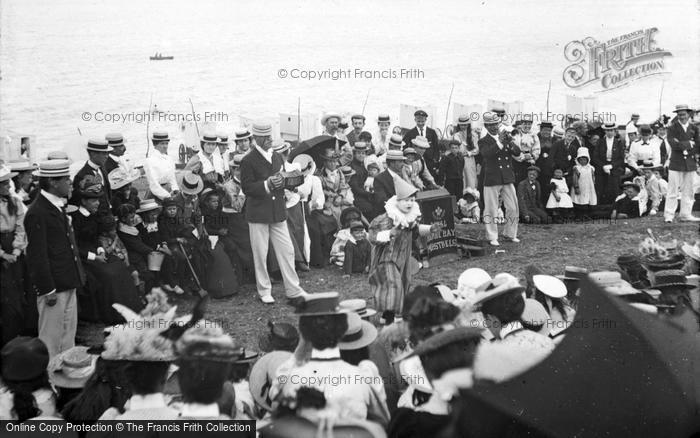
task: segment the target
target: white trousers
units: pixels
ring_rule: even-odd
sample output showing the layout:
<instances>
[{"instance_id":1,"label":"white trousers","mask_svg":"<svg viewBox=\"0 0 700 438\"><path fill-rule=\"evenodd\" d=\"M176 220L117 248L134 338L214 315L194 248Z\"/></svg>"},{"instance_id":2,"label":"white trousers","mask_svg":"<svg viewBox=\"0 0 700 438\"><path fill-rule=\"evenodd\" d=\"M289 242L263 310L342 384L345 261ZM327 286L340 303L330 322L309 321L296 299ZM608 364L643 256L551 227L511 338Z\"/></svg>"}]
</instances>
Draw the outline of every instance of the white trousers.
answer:
<instances>
[{"instance_id":1,"label":"white trousers","mask_svg":"<svg viewBox=\"0 0 700 438\"><path fill-rule=\"evenodd\" d=\"M293 246L286 221L268 224L264 223L249 223L249 231L254 261L257 290L260 297L272 295L272 287L267 268L267 257L271 241L284 282L286 296L292 298L305 292L300 285L298 276L295 270L294 246Z\"/></svg>"},{"instance_id":2,"label":"white trousers","mask_svg":"<svg viewBox=\"0 0 700 438\"><path fill-rule=\"evenodd\" d=\"M516 191L513 184L505 184L507 185L484 186L483 190L484 194L484 215L483 219L485 224L488 240L498 240L498 226L495 221L498 216L497 211L499 207L499 194L502 199L505 210L505 217L504 236L508 238L516 238L519 218L519 211Z\"/></svg>"},{"instance_id":3,"label":"white trousers","mask_svg":"<svg viewBox=\"0 0 700 438\"><path fill-rule=\"evenodd\" d=\"M76 289L57 292L55 294L57 300L54 306L47 306L47 295L42 295L37 297L38 316L38 336L46 345L51 358L58 354L75 346L75 338L78 320L77 307Z\"/></svg>"},{"instance_id":4,"label":"white trousers","mask_svg":"<svg viewBox=\"0 0 700 438\"><path fill-rule=\"evenodd\" d=\"M665 220L673 220L678 204L678 199L680 194L680 211L679 218L689 218L692 214L692 209L694 202L694 197L693 186L695 171L677 171L669 170L668 181L668 191L666 197L664 216Z\"/></svg>"}]
</instances>

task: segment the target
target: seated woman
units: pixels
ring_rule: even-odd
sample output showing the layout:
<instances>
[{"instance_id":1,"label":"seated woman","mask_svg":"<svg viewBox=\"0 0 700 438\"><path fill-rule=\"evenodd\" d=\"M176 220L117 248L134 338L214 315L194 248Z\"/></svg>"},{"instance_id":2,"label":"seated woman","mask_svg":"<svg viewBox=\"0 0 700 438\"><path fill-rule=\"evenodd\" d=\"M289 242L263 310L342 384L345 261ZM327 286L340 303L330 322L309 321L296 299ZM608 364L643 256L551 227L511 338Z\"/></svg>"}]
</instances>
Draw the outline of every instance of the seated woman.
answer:
<instances>
[{"instance_id":1,"label":"seated woman","mask_svg":"<svg viewBox=\"0 0 700 438\"><path fill-rule=\"evenodd\" d=\"M233 264L241 273L241 279L243 283L255 283L255 274L252 250L250 239L248 223L245 218L245 195L242 191L240 179L240 163L245 154L235 154L229 163L231 178L224 182L222 189L222 211L228 226L228 231L226 239L230 241L235 252L229 255Z\"/></svg>"},{"instance_id":2,"label":"seated woman","mask_svg":"<svg viewBox=\"0 0 700 438\"><path fill-rule=\"evenodd\" d=\"M218 138L216 134L212 133L205 133L200 140L200 151L189 160L185 167L185 171L189 171L200 176L204 182L205 187L215 187L222 182L226 171L223 159L219 151L217 142Z\"/></svg>"},{"instance_id":3,"label":"seated woman","mask_svg":"<svg viewBox=\"0 0 700 438\"><path fill-rule=\"evenodd\" d=\"M120 303L139 310L142 306L141 298L130 269L124 260L106 254L105 248L101 247L99 242L100 228L98 209L103 192L103 186L90 176L83 178L80 188L81 194L81 204L79 208L70 213L76 241L87 277L86 285L78 296L79 306L79 316L81 320L97 322L101 322L107 325L111 325L123 322L121 316L112 309L112 303Z\"/></svg>"},{"instance_id":4,"label":"seated woman","mask_svg":"<svg viewBox=\"0 0 700 438\"><path fill-rule=\"evenodd\" d=\"M227 217L222 212L219 192L207 187L200 195L200 206L203 218L204 226L210 245L208 253L209 261L205 267L206 272L204 276L207 280L207 289L213 297L217 298L237 294L239 285L238 280L240 271L235 270L229 254L235 254L235 249L231 240L227 239L228 231Z\"/></svg>"},{"instance_id":5,"label":"seated woman","mask_svg":"<svg viewBox=\"0 0 700 438\"><path fill-rule=\"evenodd\" d=\"M325 208L331 211L340 226L340 214L344 208L352 206L354 202L354 197L350 188L346 181L342 172L338 169L339 165L339 156L331 149L326 149L322 155L323 167L318 173L321 180L325 198Z\"/></svg>"}]
</instances>

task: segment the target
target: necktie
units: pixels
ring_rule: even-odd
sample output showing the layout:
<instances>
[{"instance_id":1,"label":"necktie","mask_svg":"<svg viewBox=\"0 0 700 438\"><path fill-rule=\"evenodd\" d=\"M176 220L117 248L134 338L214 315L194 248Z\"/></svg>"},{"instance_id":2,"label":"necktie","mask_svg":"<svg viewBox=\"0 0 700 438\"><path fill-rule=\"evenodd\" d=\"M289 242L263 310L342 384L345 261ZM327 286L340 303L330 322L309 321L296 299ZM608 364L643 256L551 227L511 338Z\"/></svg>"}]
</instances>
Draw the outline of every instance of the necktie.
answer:
<instances>
[{"instance_id":1,"label":"necktie","mask_svg":"<svg viewBox=\"0 0 700 438\"><path fill-rule=\"evenodd\" d=\"M101 173L99 169L95 169L95 179L96 183L103 184L103 178Z\"/></svg>"},{"instance_id":2,"label":"necktie","mask_svg":"<svg viewBox=\"0 0 700 438\"><path fill-rule=\"evenodd\" d=\"M419 128L420 132L420 136L423 136L423 128Z\"/></svg>"},{"instance_id":3,"label":"necktie","mask_svg":"<svg viewBox=\"0 0 700 438\"><path fill-rule=\"evenodd\" d=\"M648 145L648 143L647 142L643 142L643 145Z\"/></svg>"}]
</instances>

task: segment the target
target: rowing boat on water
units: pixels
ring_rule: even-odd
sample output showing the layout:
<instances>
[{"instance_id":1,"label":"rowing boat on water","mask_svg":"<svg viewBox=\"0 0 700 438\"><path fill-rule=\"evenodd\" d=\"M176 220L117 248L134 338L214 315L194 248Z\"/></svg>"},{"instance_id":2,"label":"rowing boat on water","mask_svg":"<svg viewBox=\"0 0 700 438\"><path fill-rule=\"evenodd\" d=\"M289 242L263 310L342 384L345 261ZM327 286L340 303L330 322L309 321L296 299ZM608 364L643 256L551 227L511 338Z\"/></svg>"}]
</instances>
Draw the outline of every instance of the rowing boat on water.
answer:
<instances>
[{"instance_id":1,"label":"rowing boat on water","mask_svg":"<svg viewBox=\"0 0 700 438\"><path fill-rule=\"evenodd\" d=\"M174 56L162 56L158 55L156 56L150 56L150 60L154 61L159 60L173 60L174 58Z\"/></svg>"}]
</instances>

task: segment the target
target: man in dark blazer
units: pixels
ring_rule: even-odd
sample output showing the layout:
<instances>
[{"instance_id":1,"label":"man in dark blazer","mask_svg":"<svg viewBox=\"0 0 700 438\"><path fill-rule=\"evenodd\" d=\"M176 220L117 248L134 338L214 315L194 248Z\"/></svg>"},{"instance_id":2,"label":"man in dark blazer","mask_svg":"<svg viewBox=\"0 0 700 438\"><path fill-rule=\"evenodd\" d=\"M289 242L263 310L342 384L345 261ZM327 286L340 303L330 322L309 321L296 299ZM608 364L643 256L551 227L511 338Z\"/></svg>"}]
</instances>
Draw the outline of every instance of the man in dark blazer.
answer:
<instances>
[{"instance_id":1,"label":"man in dark blazer","mask_svg":"<svg viewBox=\"0 0 700 438\"><path fill-rule=\"evenodd\" d=\"M108 142L108 146L112 148L112 152L109 154L104 166L107 176L113 170L119 167L119 160L122 160L126 150L123 135L119 133L110 133L105 136L105 140Z\"/></svg>"},{"instance_id":2,"label":"man in dark blazer","mask_svg":"<svg viewBox=\"0 0 700 438\"><path fill-rule=\"evenodd\" d=\"M287 217L284 192L284 178L279 174L283 169L283 159L281 155L271 150L272 142L272 126L268 122L260 121L252 125L253 146L241 161L240 170L241 187L246 196L246 219L249 223L249 231L254 261L257 290L261 301L266 304L273 304L272 289L267 267L267 257L271 241L283 279L287 297L293 301L307 294L299 285L299 279L294 266L294 248L286 221Z\"/></svg>"},{"instance_id":3,"label":"man in dark blazer","mask_svg":"<svg viewBox=\"0 0 700 438\"><path fill-rule=\"evenodd\" d=\"M430 146L430 148L425 152L424 156L428 169L432 170L437 168L436 162L437 162L440 155L439 148L439 139L435 130L426 126L428 114L423 110L418 109L414 114L414 119L416 123L416 126L404 134L403 140L406 145L412 145L412 140L419 136L426 137ZM434 173L432 177L436 177Z\"/></svg>"},{"instance_id":4,"label":"man in dark blazer","mask_svg":"<svg viewBox=\"0 0 700 438\"><path fill-rule=\"evenodd\" d=\"M527 178L521 181L518 185L517 190L519 214L524 223L540 224L549 222L549 217L543 206L541 192L541 186L538 179L540 168L536 166L529 166L527 170Z\"/></svg>"},{"instance_id":5,"label":"man in dark blazer","mask_svg":"<svg viewBox=\"0 0 700 438\"><path fill-rule=\"evenodd\" d=\"M354 204L362 213L369 222L378 215L375 211L374 198L374 194L365 189L364 185L369 173L365 167L364 162L366 155L369 150L368 143L356 141L353 147L353 161L349 164L356 173L349 179L349 185L353 194L354 200Z\"/></svg>"},{"instance_id":6,"label":"man in dark blazer","mask_svg":"<svg viewBox=\"0 0 700 438\"><path fill-rule=\"evenodd\" d=\"M499 246L498 237L498 227L495 220L499 206L499 196L502 200L505 210L505 220L504 237L516 244L520 241L517 237L519 214L517 194L514 185L515 181L512 160L522 161L524 156L507 132L499 134L499 127L501 120L496 114L485 114L483 120L487 133L478 143L480 154L483 160L482 169L484 176L484 221L488 238L492 246Z\"/></svg>"},{"instance_id":7,"label":"man in dark blazer","mask_svg":"<svg viewBox=\"0 0 700 438\"><path fill-rule=\"evenodd\" d=\"M398 150L389 150L386 154L386 159L387 169L379 174L375 177L373 185L375 193L374 194L375 210L378 214L382 214L385 210L385 202L396 194L395 189L395 179L404 177L402 172L405 162L405 158L402 151Z\"/></svg>"},{"instance_id":8,"label":"man in dark blazer","mask_svg":"<svg viewBox=\"0 0 700 438\"><path fill-rule=\"evenodd\" d=\"M551 153L555 168L561 169L566 177L568 185L571 186L572 172L578 149L581 145L576 136L576 130L573 126L566 129L564 139L554 142L551 149Z\"/></svg>"},{"instance_id":9,"label":"man in dark blazer","mask_svg":"<svg viewBox=\"0 0 700 438\"><path fill-rule=\"evenodd\" d=\"M591 164L595 170L595 181L598 203L602 205L612 205L621 191L621 179L625 172L625 147L624 143L616 134L616 125L613 123L605 123L603 127L605 134L598 141L591 154Z\"/></svg>"},{"instance_id":10,"label":"man in dark blazer","mask_svg":"<svg viewBox=\"0 0 700 438\"><path fill-rule=\"evenodd\" d=\"M111 214L111 206L110 202L111 194L111 189L108 177L108 173L104 166L109 156L109 153L113 151L106 140L96 139L88 141L86 149L90 158L74 177L72 195L69 201L70 204L80 207L80 197L81 185L85 176L89 175L95 177L97 182L103 184L104 194L100 201L100 205L98 210L98 214Z\"/></svg>"},{"instance_id":11,"label":"man in dark blazer","mask_svg":"<svg viewBox=\"0 0 700 438\"><path fill-rule=\"evenodd\" d=\"M29 207L24 220L28 240L27 253L29 279L37 297L39 338L46 344L51 357L73 347L77 326L77 313L76 290L84 284L85 277L69 216L65 212L65 199L70 196L71 186L68 160L50 160L40 163L38 172L40 191L35 200Z\"/></svg>"},{"instance_id":12,"label":"man in dark blazer","mask_svg":"<svg viewBox=\"0 0 700 438\"><path fill-rule=\"evenodd\" d=\"M680 210L679 217L680 221L700 222L700 218L692 215L692 208L694 201L693 183L694 175L698 171L700 156L700 129L690 121L689 109L687 105L676 105L675 113L677 114L676 120L672 121L667 131L667 137L671 152L669 160L668 189L663 220L668 223L672 222L678 205L678 199L680 191Z\"/></svg>"}]
</instances>

